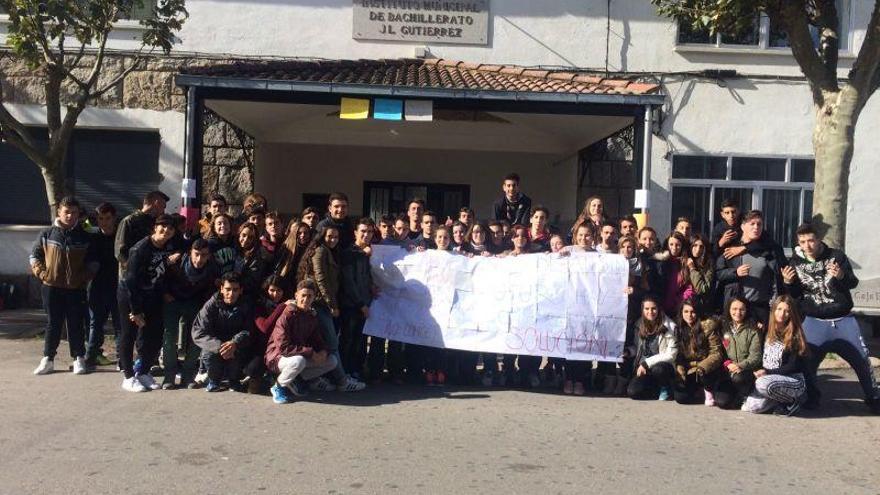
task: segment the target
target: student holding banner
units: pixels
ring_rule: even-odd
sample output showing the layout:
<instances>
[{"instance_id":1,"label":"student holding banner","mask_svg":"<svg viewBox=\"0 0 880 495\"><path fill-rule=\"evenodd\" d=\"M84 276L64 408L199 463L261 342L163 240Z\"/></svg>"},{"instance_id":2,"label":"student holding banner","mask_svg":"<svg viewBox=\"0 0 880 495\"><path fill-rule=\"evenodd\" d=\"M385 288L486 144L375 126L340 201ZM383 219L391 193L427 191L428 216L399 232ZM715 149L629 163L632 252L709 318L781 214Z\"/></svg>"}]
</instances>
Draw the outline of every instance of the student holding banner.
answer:
<instances>
[{"instance_id":1,"label":"student holding banner","mask_svg":"<svg viewBox=\"0 0 880 495\"><path fill-rule=\"evenodd\" d=\"M586 394L586 385L590 382L592 371L592 362L584 361L578 361L567 359L564 364L565 376L563 387L564 394L572 394L582 396ZM593 252L593 240L595 237L595 227L588 221L584 221L573 231L575 243L573 246L568 246L560 252L564 255L573 252Z\"/></svg>"}]
</instances>

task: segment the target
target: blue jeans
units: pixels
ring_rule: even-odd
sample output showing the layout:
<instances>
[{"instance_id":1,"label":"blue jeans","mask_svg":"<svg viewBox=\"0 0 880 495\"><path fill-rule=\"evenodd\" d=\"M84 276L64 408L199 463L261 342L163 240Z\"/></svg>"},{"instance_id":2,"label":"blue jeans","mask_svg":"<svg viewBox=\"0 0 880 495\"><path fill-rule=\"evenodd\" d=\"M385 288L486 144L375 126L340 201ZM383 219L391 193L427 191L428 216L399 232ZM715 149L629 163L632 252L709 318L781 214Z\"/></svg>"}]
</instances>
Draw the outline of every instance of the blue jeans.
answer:
<instances>
[{"instance_id":1,"label":"blue jeans","mask_svg":"<svg viewBox=\"0 0 880 495\"><path fill-rule=\"evenodd\" d=\"M339 341L335 321L329 308L322 304L315 306L317 317L322 329L322 336L328 353L336 356L337 364L336 368L330 373L331 380L338 385L342 384L345 379L345 372L339 350Z\"/></svg>"},{"instance_id":2,"label":"blue jeans","mask_svg":"<svg viewBox=\"0 0 880 495\"><path fill-rule=\"evenodd\" d=\"M116 294L116 288L95 286L90 286L87 295L88 299L89 325L88 341L86 345L86 359L93 359L102 353L102 349L105 339L104 326L109 316L113 324L116 349L116 355L119 355L119 337L121 325L119 315L119 309Z\"/></svg>"}]
</instances>

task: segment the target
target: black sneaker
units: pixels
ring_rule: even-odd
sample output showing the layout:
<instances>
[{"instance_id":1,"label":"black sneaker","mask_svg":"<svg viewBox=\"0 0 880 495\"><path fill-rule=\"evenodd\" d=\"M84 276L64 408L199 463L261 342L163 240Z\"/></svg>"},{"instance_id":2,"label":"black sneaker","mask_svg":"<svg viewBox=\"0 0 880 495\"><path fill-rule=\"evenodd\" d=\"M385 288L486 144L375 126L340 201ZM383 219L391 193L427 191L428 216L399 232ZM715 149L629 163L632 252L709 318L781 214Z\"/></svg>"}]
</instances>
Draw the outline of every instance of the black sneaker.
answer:
<instances>
[{"instance_id":1,"label":"black sneaker","mask_svg":"<svg viewBox=\"0 0 880 495\"><path fill-rule=\"evenodd\" d=\"M779 405L773 412L775 415L786 416L788 417L793 416L801 409L802 405L802 401L795 401L794 403L787 405Z\"/></svg>"},{"instance_id":2,"label":"black sneaker","mask_svg":"<svg viewBox=\"0 0 880 495\"><path fill-rule=\"evenodd\" d=\"M309 395L308 388L304 382L298 378L293 381L293 382L288 388L292 394L296 397L305 397Z\"/></svg>"}]
</instances>

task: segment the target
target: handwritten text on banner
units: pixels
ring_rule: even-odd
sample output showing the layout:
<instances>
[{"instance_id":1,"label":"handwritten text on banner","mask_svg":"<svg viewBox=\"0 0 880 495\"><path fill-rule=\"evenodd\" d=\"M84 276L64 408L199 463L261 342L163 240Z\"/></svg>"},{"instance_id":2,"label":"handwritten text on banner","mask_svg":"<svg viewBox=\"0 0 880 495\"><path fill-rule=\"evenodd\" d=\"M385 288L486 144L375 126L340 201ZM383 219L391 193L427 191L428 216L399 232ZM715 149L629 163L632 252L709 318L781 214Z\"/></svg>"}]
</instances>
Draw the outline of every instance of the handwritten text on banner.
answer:
<instances>
[{"instance_id":1,"label":"handwritten text on banner","mask_svg":"<svg viewBox=\"0 0 880 495\"><path fill-rule=\"evenodd\" d=\"M550 356L581 360L619 361L624 345L627 308L627 298L624 291L628 281L628 264L622 256L591 253L575 253L567 257L548 254L538 254L501 258L469 257L438 251L408 253L400 247L374 245L371 260L374 282L380 288L380 295L373 302L365 328L367 334L413 344L492 353Z\"/></svg>"}]
</instances>

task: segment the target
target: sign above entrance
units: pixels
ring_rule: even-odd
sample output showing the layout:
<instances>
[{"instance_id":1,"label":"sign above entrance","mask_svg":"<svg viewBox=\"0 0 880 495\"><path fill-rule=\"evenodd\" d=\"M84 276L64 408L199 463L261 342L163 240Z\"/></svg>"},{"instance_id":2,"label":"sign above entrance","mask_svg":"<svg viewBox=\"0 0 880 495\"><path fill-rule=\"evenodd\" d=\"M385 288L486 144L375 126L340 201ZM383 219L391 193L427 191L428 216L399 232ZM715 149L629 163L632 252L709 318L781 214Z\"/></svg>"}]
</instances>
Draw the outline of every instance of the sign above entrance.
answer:
<instances>
[{"instance_id":1,"label":"sign above entrance","mask_svg":"<svg viewBox=\"0 0 880 495\"><path fill-rule=\"evenodd\" d=\"M480 45L488 45L489 0L353 0L353 38L360 40L373 40Z\"/></svg>"}]
</instances>

